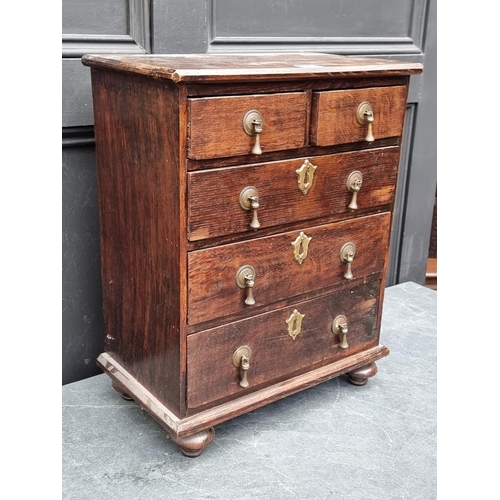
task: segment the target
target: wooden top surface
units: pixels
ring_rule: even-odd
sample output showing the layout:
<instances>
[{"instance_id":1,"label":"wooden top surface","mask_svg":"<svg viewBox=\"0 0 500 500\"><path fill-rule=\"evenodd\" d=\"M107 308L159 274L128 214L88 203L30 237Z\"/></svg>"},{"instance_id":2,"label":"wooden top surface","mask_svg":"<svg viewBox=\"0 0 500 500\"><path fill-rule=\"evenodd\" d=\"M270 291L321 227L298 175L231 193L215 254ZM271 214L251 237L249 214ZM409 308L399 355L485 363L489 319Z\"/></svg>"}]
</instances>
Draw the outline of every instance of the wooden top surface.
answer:
<instances>
[{"instance_id":1,"label":"wooden top surface","mask_svg":"<svg viewBox=\"0 0 500 500\"><path fill-rule=\"evenodd\" d=\"M147 76L158 79L168 79L175 82L218 81L235 81L260 80L272 78L282 80L295 79L305 77L310 78L368 76L391 76L415 74L421 73L424 67L419 63L326 54L301 52L297 53L222 54L141 55L83 55L82 64L101 69L128 72Z\"/></svg>"}]
</instances>

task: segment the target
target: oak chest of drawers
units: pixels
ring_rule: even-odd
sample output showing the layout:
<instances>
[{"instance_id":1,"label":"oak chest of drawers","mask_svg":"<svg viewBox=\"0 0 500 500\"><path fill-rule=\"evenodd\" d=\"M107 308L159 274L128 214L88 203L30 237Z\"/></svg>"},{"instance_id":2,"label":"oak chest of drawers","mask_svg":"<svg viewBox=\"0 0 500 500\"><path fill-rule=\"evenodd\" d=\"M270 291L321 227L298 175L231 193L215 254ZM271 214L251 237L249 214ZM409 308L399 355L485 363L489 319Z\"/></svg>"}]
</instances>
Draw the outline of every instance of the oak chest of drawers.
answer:
<instances>
[{"instance_id":1,"label":"oak chest of drawers","mask_svg":"<svg viewBox=\"0 0 500 500\"><path fill-rule=\"evenodd\" d=\"M212 441L216 424L345 373L353 384L363 385L377 370L375 362L390 352L378 341L394 198L410 74L423 70L419 64L318 54L299 54L205 55L83 56L82 63L91 67L100 207L103 303L105 322L105 349L97 364L111 377L113 387L125 397L135 399L169 434L187 456L196 456Z\"/></svg>"}]
</instances>

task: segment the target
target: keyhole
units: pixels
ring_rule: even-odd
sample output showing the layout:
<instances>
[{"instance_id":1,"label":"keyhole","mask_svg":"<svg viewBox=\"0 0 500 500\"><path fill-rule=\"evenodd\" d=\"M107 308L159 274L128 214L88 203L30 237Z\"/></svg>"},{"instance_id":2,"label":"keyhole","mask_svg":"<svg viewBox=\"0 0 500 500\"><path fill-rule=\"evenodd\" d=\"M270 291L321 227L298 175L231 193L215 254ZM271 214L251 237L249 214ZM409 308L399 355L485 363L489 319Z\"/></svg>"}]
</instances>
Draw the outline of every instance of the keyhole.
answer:
<instances>
[{"instance_id":1,"label":"keyhole","mask_svg":"<svg viewBox=\"0 0 500 500\"><path fill-rule=\"evenodd\" d=\"M304 187L305 189L309 189L310 181L310 170L308 167L305 174L305 178Z\"/></svg>"},{"instance_id":2,"label":"keyhole","mask_svg":"<svg viewBox=\"0 0 500 500\"><path fill-rule=\"evenodd\" d=\"M304 247L303 240L301 240L299 246L299 257L302 259L304 256Z\"/></svg>"}]
</instances>

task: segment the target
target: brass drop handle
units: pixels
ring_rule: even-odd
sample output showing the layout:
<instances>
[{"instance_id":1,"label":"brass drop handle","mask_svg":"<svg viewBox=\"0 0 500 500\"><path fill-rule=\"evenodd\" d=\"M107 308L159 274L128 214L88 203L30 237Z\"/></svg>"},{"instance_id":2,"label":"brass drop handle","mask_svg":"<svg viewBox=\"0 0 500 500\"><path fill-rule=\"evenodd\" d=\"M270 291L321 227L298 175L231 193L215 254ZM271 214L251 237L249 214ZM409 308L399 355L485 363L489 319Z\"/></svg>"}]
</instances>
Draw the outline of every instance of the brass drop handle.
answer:
<instances>
[{"instance_id":1,"label":"brass drop handle","mask_svg":"<svg viewBox=\"0 0 500 500\"><path fill-rule=\"evenodd\" d=\"M238 287L246 290L246 297L244 303L247 305L254 305L255 301L253 293L253 289L255 284L255 277L256 275L254 267L250 265L243 265L238 271L236 275L236 282Z\"/></svg>"},{"instance_id":2,"label":"brass drop handle","mask_svg":"<svg viewBox=\"0 0 500 500\"><path fill-rule=\"evenodd\" d=\"M344 274L344 278L348 280L352 280L353 276L351 267L356 251L354 243L348 242L343 245L340 252L340 256L342 263L347 264L346 270Z\"/></svg>"},{"instance_id":3,"label":"brass drop handle","mask_svg":"<svg viewBox=\"0 0 500 500\"><path fill-rule=\"evenodd\" d=\"M255 304L255 300L253 296L253 288L255 284L254 278L253 274L249 273L244 276L244 280L246 289L247 290L247 294L246 298L244 302L247 305L253 305Z\"/></svg>"},{"instance_id":4,"label":"brass drop handle","mask_svg":"<svg viewBox=\"0 0 500 500\"><path fill-rule=\"evenodd\" d=\"M239 199L240 206L245 210L252 210L252 219L249 226L253 229L258 229L260 225L257 212L260 206L259 201L259 195L256 187L252 186L247 186L240 192Z\"/></svg>"},{"instance_id":5,"label":"brass drop handle","mask_svg":"<svg viewBox=\"0 0 500 500\"><path fill-rule=\"evenodd\" d=\"M354 210L358 209L357 199L357 195L361 188L362 184L362 176L361 172L357 171L353 171L348 177L347 182L347 189L352 193L352 197L351 201L348 206L349 209Z\"/></svg>"},{"instance_id":6,"label":"brass drop handle","mask_svg":"<svg viewBox=\"0 0 500 500\"><path fill-rule=\"evenodd\" d=\"M254 146L251 151L252 154L258 155L262 154L262 150L260 144L260 134L262 133L263 129L262 124L262 120L258 119L255 119L251 121L254 127L255 141L255 142Z\"/></svg>"},{"instance_id":7,"label":"brass drop handle","mask_svg":"<svg viewBox=\"0 0 500 500\"><path fill-rule=\"evenodd\" d=\"M233 355L233 364L239 369L240 379L239 385L243 388L249 387L248 376L248 372L250 368L250 360L252 352L249 346L242 346L235 351Z\"/></svg>"},{"instance_id":8,"label":"brass drop handle","mask_svg":"<svg viewBox=\"0 0 500 500\"><path fill-rule=\"evenodd\" d=\"M250 153L258 155L262 154L262 151L260 143L260 135L263 131L263 119L262 115L259 111L255 110L249 110L245 115L243 119L243 128L246 134L252 137L255 137L255 143Z\"/></svg>"},{"instance_id":9,"label":"brass drop handle","mask_svg":"<svg viewBox=\"0 0 500 500\"><path fill-rule=\"evenodd\" d=\"M373 135L373 128L374 116L373 109L370 103L366 102L362 102L358 107L357 112L357 118L359 125L368 125L366 137L363 139L367 142L373 142L375 139Z\"/></svg>"},{"instance_id":10,"label":"brass drop handle","mask_svg":"<svg viewBox=\"0 0 500 500\"><path fill-rule=\"evenodd\" d=\"M347 349L349 346L347 340L348 329L346 316L342 315L338 315L334 320L332 324L332 332L340 337L340 347L343 349Z\"/></svg>"}]
</instances>

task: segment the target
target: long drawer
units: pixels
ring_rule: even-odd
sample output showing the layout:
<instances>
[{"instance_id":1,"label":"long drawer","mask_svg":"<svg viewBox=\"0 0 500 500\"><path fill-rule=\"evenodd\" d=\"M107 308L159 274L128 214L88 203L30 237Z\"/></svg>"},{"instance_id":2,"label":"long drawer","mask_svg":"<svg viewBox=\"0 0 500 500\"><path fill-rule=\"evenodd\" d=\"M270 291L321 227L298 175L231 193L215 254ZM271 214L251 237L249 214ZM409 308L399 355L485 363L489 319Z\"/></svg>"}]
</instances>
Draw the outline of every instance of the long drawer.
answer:
<instances>
[{"instance_id":1,"label":"long drawer","mask_svg":"<svg viewBox=\"0 0 500 500\"><path fill-rule=\"evenodd\" d=\"M394 195L399 157L399 146L282 161L188 173L188 240L195 241L230 234L249 232L279 225L337 214L351 216L360 210L373 209L391 203ZM258 208L254 211L248 198L252 194L257 196ZM255 216L258 222L258 228L251 227Z\"/></svg>"},{"instance_id":2,"label":"long drawer","mask_svg":"<svg viewBox=\"0 0 500 500\"><path fill-rule=\"evenodd\" d=\"M291 231L272 236L193 251L188 254L188 324L192 325L243 311L253 314L261 306L345 282L350 269L353 278L366 277L383 271L387 252L391 217L389 212L313 227L307 227L302 231ZM250 294L255 304L248 304ZM347 254L350 250L352 254L350 263Z\"/></svg>"},{"instance_id":3,"label":"long drawer","mask_svg":"<svg viewBox=\"0 0 500 500\"><path fill-rule=\"evenodd\" d=\"M380 282L378 280L317 299L297 303L282 309L190 335L187 341L187 403L189 408L195 408L231 395L240 395L254 388L292 374L298 374L374 346L378 341L376 330ZM248 354L248 363L245 376L239 364L238 350ZM248 387L241 384L245 377Z\"/></svg>"}]
</instances>

